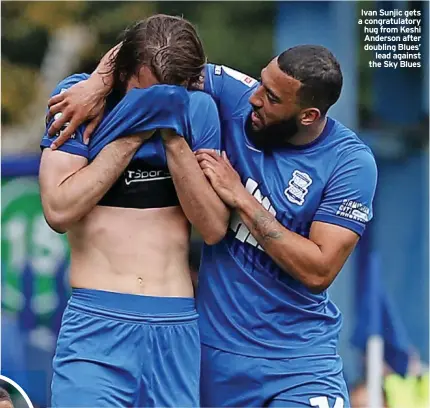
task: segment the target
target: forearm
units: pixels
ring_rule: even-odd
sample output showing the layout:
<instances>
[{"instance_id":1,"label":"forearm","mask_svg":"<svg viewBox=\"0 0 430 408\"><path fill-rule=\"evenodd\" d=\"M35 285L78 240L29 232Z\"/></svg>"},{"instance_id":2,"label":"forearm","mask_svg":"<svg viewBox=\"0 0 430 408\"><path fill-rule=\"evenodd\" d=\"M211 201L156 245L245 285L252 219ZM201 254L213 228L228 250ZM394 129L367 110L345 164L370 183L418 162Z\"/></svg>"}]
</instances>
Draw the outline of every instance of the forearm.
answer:
<instances>
[{"instance_id":1,"label":"forearm","mask_svg":"<svg viewBox=\"0 0 430 408\"><path fill-rule=\"evenodd\" d=\"M229 217L229 210L215 192L203 173L193 153L185 141L182 137L174 137L171 141L165 142L167 162L182 208L185 214L194 227L199 231L206 243L210 244L214 244L224 237L227 228Z\"/></svg>"},{"instance_id":2,"label":"forearm","mask_svg":"<svg viewBox=\"0 0 430 408\"><path fill-rule=\"evenodd\" d=\"M116 54L121 47L121 43L119 43L105 54L100 61L97 67L91 75L91 80L96 82L100 85L100 89L103 90L103 94L108 94L111 90L113 86L113 75L111 62L113 58L115 58Z\"/></svg>"},{"instance_id":3,"label":"forearm","mask_svg":"<svg viewBox=\"0 0 430 408\"><path fill-rule=\"evenodd\" d=\"M141 144L141 140L137 137L120 138L106 146L95 159L92 163L71 175L58 185L52 195L49 208L51 216L58 228L65 230L72 224L80 219L91 211L108 191L125 169Z\"/></svg>"},{"instance_id":4,"label":"forearm","mask_svg":"<svg viewBox=\"0 0 430 408\"><path fill-rule=\"evenodd\" d=\"M268 211L253 197L245 190L240 200L236 209L239 215L253 236L264 249L269 256L277 263L282 270L301 282L310 289L318 292L322 290L325 284L328 273L324 260L323 254L318 246L310 240L300 235L289 230L279 223L273 215Z\"/></svg>"}]
</instances>

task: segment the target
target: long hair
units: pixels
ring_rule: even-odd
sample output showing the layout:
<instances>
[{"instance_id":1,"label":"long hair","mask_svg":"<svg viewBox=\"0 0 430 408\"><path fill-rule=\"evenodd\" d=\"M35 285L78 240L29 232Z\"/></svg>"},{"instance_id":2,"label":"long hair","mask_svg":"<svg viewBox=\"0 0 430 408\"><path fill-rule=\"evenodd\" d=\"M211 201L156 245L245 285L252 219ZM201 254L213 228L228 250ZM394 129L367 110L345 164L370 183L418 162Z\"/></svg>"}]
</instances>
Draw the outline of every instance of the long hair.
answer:
<instances>
[{"instance_id":1,"label":"long hair","mask_svg":"<svg viewBox=\"0 0 430 408\"><path fill-rule=\"evenodd\" d=\"M161 14L157 14L130 26L122 33L120 50L109 60L114 79L114 89L123 90L131 77L137 74L143 65L149 67L154 75L160 83L175 85L191 85L197 82L206 62L206 58L201 41L193 25L184 18Z\"/></svg>"}]
</instances>

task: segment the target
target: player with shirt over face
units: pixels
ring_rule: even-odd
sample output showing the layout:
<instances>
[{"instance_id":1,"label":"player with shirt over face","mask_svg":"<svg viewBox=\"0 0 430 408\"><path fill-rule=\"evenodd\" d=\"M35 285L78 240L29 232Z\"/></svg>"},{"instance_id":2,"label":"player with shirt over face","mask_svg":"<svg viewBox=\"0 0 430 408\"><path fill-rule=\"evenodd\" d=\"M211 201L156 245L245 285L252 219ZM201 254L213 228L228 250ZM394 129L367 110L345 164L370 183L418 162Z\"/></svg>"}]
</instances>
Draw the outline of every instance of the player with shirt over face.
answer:
<instances>
[{"instance_id":1,"label":"player with shirt over face","mask_svg":"<svg viewBox=\"0 0 430 408\"><path fill-rule=\"evenodd\" d=\"M202 150L196 153L201 167L217 193L234 212L227 235L215 246L204 245L200 269L197 300L202 347L201 406L226 406L349 407L349 400L337 344L342 321L340 312L329 298L327 291L356 245L372 215L372 205L377 179L377 168L371 151L351 130L327 115L328 110L339 99L343 81L340 67L334 56L323 46L302 45L284 51L263 68L260 82L227 67L206 64L202 85L218 104L222 126L222 145L225 152L221 158L211 150ZM62 98L72 104L79 95L96 107L100 100L90 94L98 88L96 78L87 84L86 92L81 89L72 90ZM89 115L74 115L75 120L82 120Z\"/></svg>"},{"instance_id":2,"label":"player with shirt over face","mask_svg":"<svg viewBox=\"0 0 430 408\"><path fill-rule=\"evenodd\" d=\"M41 143L43 150L40 169L41 200L47 221L57 232L67 232L71 253L70 279L72 295L64 314L53 364L52 406L199 406L200 344L194 297L188 262L190 220L208 244L214 244L225 235L229 212L207 181L192 151L202 147L220 149L220 131L217 107L210 96L198 91L191 92L180 86L197 80L205 61L203 49L193 26L184 19L158 14L134 25L125 31L122 45L108 61L108 67L114 78L114 91L109 95L101 122L89 144L84 143L85 125L78 126L71 139L56 150L50 148L59 136L50 137L46 131ZM87 74L71 76L60 83L52 95L57 95L71 86L87 79Z\"/></svg>"}]
</instances>

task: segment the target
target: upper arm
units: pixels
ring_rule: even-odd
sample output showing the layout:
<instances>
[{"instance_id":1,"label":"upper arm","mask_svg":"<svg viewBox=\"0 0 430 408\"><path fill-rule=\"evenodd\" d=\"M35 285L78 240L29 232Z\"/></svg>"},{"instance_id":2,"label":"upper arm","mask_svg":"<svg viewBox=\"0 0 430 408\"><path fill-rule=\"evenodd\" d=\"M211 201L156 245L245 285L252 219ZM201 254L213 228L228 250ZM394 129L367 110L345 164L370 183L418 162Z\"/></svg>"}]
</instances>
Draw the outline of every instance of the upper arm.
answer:
<instances>
[{"instance_id":1,"label":"upper arm","mask_svg":"<svg viewBox=\"0 0 430 408\"><path fill-rule=\"evenodd\" d=\"M71 138L58 148L58 150L72 154L81 156L88 159L88 146L83 141L83 134L86 126L81 124ZM50 97L57 95L65 91L75 84L87 78L89 76L85 74L76 74L65 79L59 83L52 93ZM51 145L58 137L60 133L52 137L48 135L48 129L60 113L45 121L45 131L40 144L42 150L51 146ZM63 126L66 127L67 123Z\"/></svg>"},{"instance_id":2,"label":"upper arm","mask_svg":"<svg viewBox=\"0 0 430 408\"><path fill-rule=\"evenodd\" d=\"M196 151L199 149L212 149L221 150L221 131L218 110L216 104L210 96L201 92L192 92L190 99L190 115L192 131L192 143L191 150Z\"/></svg>"},{"instance_id":3,"label":"upper arm","mask_svg":"<svg viewBox=\"0 0 430 408\"><path fill-rule=\"evenodd\" d=\"M204 85L203 90L211 95L217 103L219 107L221 115L232 114L239 110L242 107L248 106L248 99L258 85L258 81L251 77L245 74L225 66L210 64L206 64L204 72Z\"/></svg>"},{"instance_id":4,"label":"upper arm","mask_svg":"<svg viewBox=\"0 0 430 408\"><path fill-rule=\"evenodd\" d=\"M323 254L324 262L331 274L329 277L334 278L340 270L353 250L359 240L359 236L351 230L338 225L331 224L323 222L316 221L312 223L309 238L313 242L318 246L322 254Z\"/></svg>"},{"instance_id":5,"label":"upper arm","mask_svg":"<svg viewBox=\"0 0 430 408\"><path fill-rule=\"evenodd\" d=\"M362 149L346 155L342 162L334 172L325 189L322 200L313 220L340 226L350 230L361 236L363 233L367 224L373 218L373 201L375 193L377 181L377 169L374 157L368 150Z\"/></svg>"},{"instance_id":6,"label":"upper arm","mask_svg":"<svg viewBox=\"0 0 430 408\"><path fill-rule=\"evenodd\" d=\"M320 249L326 262L335 273L339 271L354 248L365 229L367 223L371 220L373 215L372 206L377 180L377 169L373 155L368 151L363 149L349 155L334 173L327 186L322 200L312 223L309 237Z\"/></svg>"},{"instance_id":7,"label":"upper arm","mask_svg":"<svg viewBox=\"0 0 430 408\"><path fill-rule=\"evenodd\" d=\"M59 220L62 216L64 205L61 201L64 197L59 189L62 183L74 174L87 165L87 159L81 156L57 150L53 150L47 148L43 150L41 160L39 172L39 180L41 201L44 215L47 222L53 230L59 233L63 233L67 230Z\"/></svg>"},{"instance_id":8,"label":"upper arm","mask_svg":"<svg viewBox=\"0 0 430 408\"><path fill-rule=\"evenodd\" d=\"M63 151L46 148L42 153L39 172L39 176L40 192L43 206L45 211L51 207L52 202L57 196L57 189L64 181L87 165L88 161L85 157L68 153Z\"/></svg>"}]
</instances>

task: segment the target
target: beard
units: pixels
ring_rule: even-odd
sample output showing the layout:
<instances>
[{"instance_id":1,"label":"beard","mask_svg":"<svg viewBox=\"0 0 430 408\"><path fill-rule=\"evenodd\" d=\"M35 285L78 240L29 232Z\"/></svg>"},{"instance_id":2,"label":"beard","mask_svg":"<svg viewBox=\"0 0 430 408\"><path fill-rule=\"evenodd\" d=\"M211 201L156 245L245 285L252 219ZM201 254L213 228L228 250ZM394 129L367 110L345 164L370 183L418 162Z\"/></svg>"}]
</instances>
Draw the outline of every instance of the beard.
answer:
<instances>
[{"instance_id":1,"label":"beard","mask_svg":"<svg viewBox=\"0 0 430 408\"><path fill-rule=\"evenodd\" d=\"M294 115L288 119L282 121L265 127L259 130L253 129L252 125L251 112L248 117L246 123L245 128L247 136L257 149L264 151L269 151L284 147L288 144L289 140L297 134L298 130L296 115Z\"/></svg>"}]
</instances>

